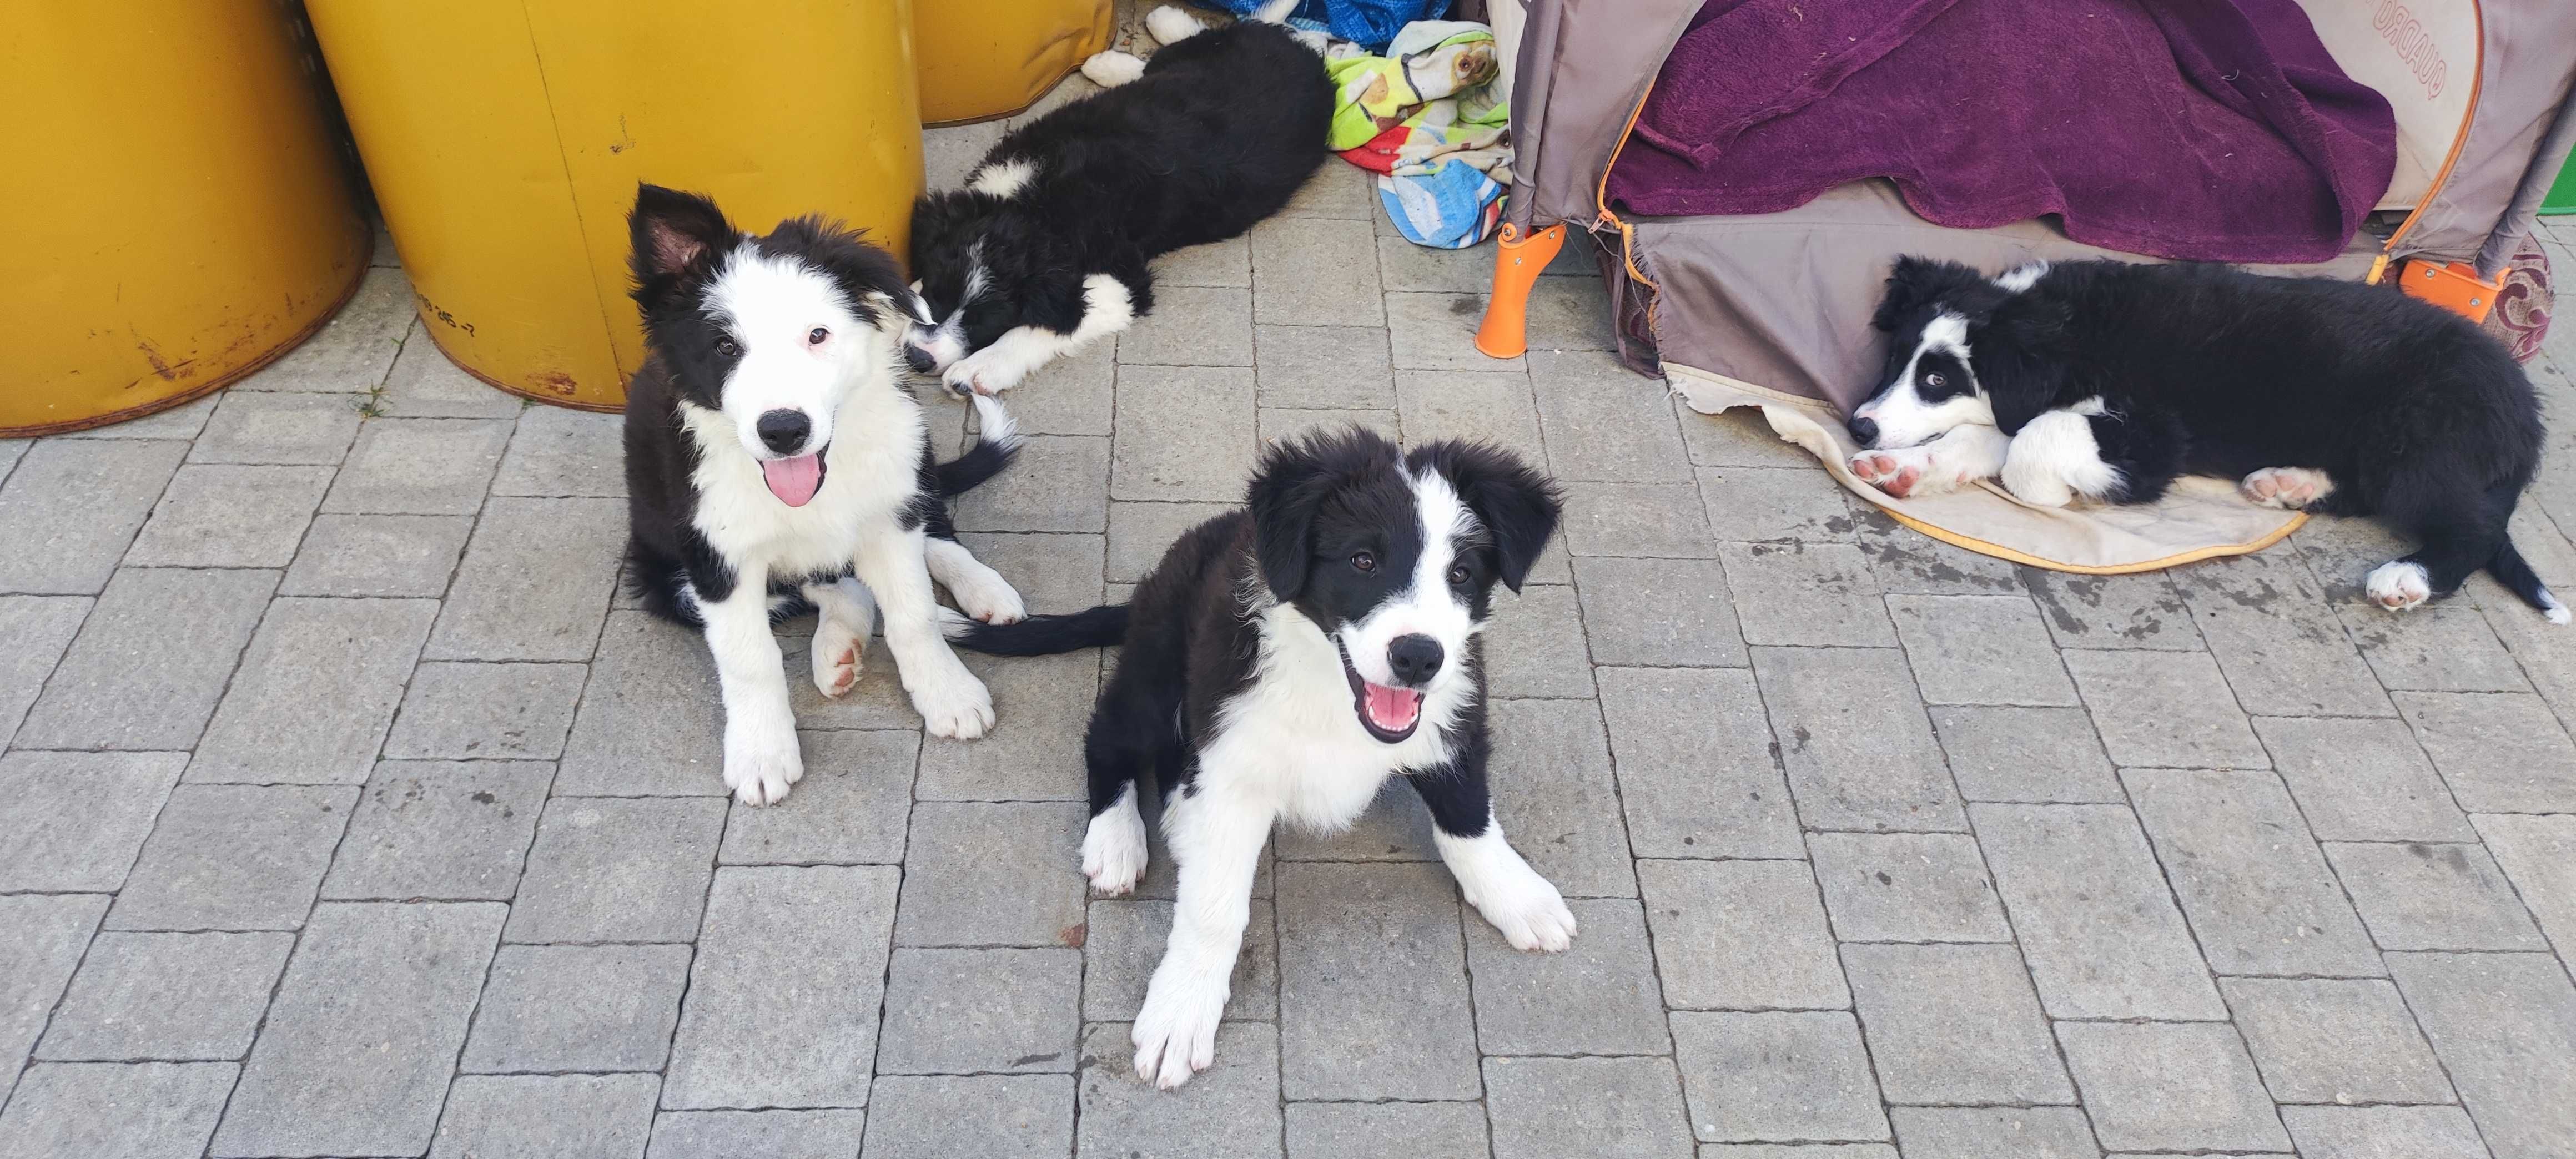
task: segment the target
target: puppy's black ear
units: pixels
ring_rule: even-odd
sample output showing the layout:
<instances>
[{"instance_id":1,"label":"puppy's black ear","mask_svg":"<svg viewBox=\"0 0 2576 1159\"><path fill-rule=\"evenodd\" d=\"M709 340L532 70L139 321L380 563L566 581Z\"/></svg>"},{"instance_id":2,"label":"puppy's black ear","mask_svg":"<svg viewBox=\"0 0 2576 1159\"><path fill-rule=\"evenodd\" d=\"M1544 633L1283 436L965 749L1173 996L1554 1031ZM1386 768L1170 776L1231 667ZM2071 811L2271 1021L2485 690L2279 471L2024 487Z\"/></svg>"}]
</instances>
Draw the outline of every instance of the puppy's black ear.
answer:
<instances>
[{"instance_id":1,"label":"puppy's black ear","mask_svg":"<svg viewBox=\"0 0 2576 1159\"><path fill-rule=\"evenodd\" d=\"M1973 370L1994 411L1997 427L2007 435L2016 433L2039 413L2055 405L2069 362L2071 313L2063 301L2024 294L2005 298L1969 336Z\"/></svg>"},{"instance_id":2,"label":"puppy's black ear","mask_svg":"<svg viewBox=\"0 0 2576 1159\"><path fill-rule=\"evenodd\" d=\"M1984 308L1988 294L1979 293L1980 288L1993 289L1980 274L1965 265L1908 255L1898 259L1886 283L1885 291L1871 323L1879 331L1893 333L1903 324L1908 315L1935 302L1972 317Z\"/></svg>"},{"instance_id":3,"label":"puppy's black ear","mask_svg":"<svg viewBox=\"0 0 2576 1159\"><path fill-rule=\"evenodd\" d=\"M635 298L648 307L668 290L673 279L686 270L731 246L740 236L712 201L702 196L648 184L639 184L636 201L629 217L631 247L630 262L636 285Z\"/></svg>"},{"instance_id":4,"label":"puppy's black ear","mask_svg":"<svg viewBox=\"0 0 2576 1159\"><path fill-rule=\"evenodd\" d=\"M1330 489L1333 472L1327 461L1327 448L1320 438L1276 443L1266 449L1247 490L1247 505L1254 529L1254 553L1264 581L1279 602L1292 602L1302 593L1311 566L1313 527L1319 510Z\"/></svg>"},{"instance_id":5,"label":"puppy's black ear","mask_svg":"<svg viewBox=\"0 0 2576 1159\"><path fill-rule=\"evenodd\" d=\"M1427 466L1446 477L1492 538L1497 575L1516 594L1561 520L1561 493L1556 485L1507 451L1489 444L1444 440L1416 449L1410 457L1410 465L1417 474Z\"/></svg>"}]
</instances>

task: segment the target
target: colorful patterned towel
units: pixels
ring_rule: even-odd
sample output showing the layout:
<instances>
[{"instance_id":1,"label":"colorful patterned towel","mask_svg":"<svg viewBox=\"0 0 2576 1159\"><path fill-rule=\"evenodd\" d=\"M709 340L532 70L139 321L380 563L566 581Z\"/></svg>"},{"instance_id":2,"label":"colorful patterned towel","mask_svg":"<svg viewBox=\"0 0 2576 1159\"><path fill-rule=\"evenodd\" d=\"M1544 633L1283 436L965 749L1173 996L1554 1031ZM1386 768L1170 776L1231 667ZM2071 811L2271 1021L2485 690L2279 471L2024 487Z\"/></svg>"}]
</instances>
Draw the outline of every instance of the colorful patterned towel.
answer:
<instances>
[{"instance_id":1,"label":"colorful patterned towel","mask_svg":"<svg viewBox=\"0 0 2576 1159\"><path fill-rule=\"evenodd\" d=\"M1392 221L1409 241L1438 248L1465 248L1487 237L1498 223L1502 196L1509 180L1508 105L1495 99L1491 86L1499 74L1494 35L1484 25L1467 22L1417 20L1394 35L1386 56L1346 55L1326 61L1338 94L1328 144L1352 163L1380 174L1379 193Z\"/></svg>"}]
</instances>

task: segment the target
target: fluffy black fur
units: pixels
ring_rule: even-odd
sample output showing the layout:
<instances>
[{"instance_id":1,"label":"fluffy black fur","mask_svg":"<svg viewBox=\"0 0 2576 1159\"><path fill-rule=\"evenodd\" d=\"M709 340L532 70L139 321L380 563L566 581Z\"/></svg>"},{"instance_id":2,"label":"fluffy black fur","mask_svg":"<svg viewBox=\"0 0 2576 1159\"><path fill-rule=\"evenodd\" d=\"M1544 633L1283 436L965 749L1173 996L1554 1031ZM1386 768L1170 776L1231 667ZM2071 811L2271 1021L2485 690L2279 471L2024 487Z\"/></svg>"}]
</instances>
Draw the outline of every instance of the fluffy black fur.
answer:
<instances>
[{"instance_id":1,"label":"fluffy black fur","mask_svg":"<svg viewBox=\"0 0 2576 1159\"><path fill-rule=\"evenodd\" d=\"M1898 261L1873 324L1893 338L1879 392L1896 383L1927 324L1946 311L1967 319L1968 374L1946 375L1946 392L1983 391L1999 430L2012 435L2041 413L2099 398L2106 412L2089 419L2102 458L2123 480L2111 502L2152 502L2183 473L2239 480L2262 468L2299 467L2323 471L2335 486L2311 511L2374 517L2423 545L2403 560L2424 567L2434 595L2448 594L2481 567L2536 609L2558 607L2507 537L2507 521L2538 466L2544 433L2534 388L2503 346L2454 313L2385 288L2343 280L2262 276L2209 264L2134 264L2103 260L2057 263L2017 294L1965 265L1908 257Z\"/></svg>"}]
</instances>

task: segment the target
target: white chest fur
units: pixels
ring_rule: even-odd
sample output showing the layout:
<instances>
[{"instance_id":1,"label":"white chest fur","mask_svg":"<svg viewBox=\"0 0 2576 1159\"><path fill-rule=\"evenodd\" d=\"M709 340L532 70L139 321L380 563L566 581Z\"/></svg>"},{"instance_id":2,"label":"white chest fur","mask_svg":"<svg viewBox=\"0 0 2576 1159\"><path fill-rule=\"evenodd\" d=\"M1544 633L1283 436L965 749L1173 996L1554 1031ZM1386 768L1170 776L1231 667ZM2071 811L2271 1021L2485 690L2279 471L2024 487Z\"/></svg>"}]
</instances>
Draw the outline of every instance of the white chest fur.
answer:
<instances>
[{"instance_id":1,"label":"white chest fur","mask_svg":"<svg viewBox=\"0 0 2576 1159\"><path fill-rule=\"evenodd\" d=\"M917 405L890 383L862 383L834 416L836 435L824 454L827 472L819 492L803 507L789 507L767 489L759 462L742 447L730 419L719 412L682 404L684 424L700 456L691 478L699 497L693 525L723 557L739 566L757 564L780 576L846 568L865 537L890 533L917 488L918 458L928 435Z\"/></svg>"}]
</instances>

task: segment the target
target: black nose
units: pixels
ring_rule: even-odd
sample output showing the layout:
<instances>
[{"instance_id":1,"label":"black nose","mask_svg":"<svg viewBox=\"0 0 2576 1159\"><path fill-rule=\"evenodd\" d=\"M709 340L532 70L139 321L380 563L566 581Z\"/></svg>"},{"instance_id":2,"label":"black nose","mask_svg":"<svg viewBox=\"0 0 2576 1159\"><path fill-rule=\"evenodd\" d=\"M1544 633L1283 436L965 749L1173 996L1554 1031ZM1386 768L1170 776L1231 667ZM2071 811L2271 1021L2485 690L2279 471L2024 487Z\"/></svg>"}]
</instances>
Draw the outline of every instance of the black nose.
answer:
<instances>
[{"instance_id":1,"label":"black nose","mask_svg":"<svg viewBox=\"0 0 2576 1159\"><path fill-rule=\"evenodd\" d=\"M811 430L811 422L802 411L781 408L764 412L756 421L756 430L762 442L770 449L781 454L789 454L802 448Z\"/></svg>"},{"instance_id":2,"label":"black nose","mask_svg":"<svg viewBox=\"0 0 2576 1159\"><path fill-rule=\"evenodd\" d=\"M1848 422L1848 429L1854 437L1863 447L1873 446L1879 433L1878 425L1872 419L1855 417Z\"/></svg>"},{"instance_id":3,"label":"black nose","mask_svg":"<svg viewBox=\"0 0 2576 1159\"><path fill-rule=\"evenodd\" d=\"M1392 640L1388 649L1388 662L1396 678L1405 684L1419 684L1428 680L1439 671L1444 659L1444 650L1437 640L1423 634L1409 634Z\"/></svg>"},{"instance_id":4,"label":"black nose","mask_svg":"<svg viewBox=\"0 0 2576 1159\"><path fill-rule=\"evenodd\" d=\"M907 344L905 348L905 359L910 368L918 374L927 375L934 373L937 368L931 355L925 350Z\"/></svg>"}]
</instances>

